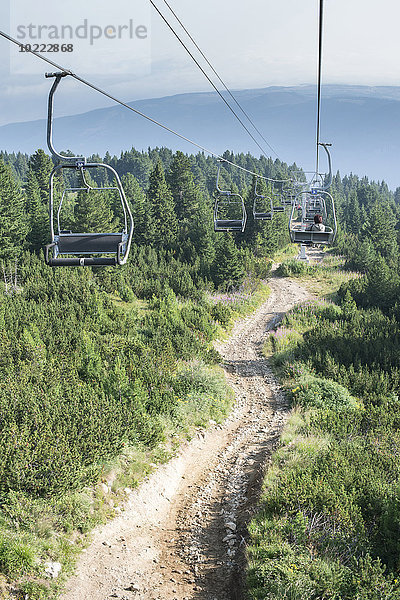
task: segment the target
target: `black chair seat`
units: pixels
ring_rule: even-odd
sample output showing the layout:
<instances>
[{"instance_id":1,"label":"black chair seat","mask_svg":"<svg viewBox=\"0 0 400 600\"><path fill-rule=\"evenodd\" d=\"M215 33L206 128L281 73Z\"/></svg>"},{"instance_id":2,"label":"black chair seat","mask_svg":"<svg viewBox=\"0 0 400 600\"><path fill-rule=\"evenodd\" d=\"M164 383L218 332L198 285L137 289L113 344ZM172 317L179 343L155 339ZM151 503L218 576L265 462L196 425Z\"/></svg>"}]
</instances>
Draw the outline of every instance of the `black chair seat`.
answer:
<instances>
[{"instance_id":1,"label":"black chair seat","mask_svg":"<svg viewBox=\"0 0 400 600\"><path fill-rule=\"evenodd\" d=\"M268 212L260 212L258 213L254 213L254 219L259 220L272 220L272 213Z\"/></svg>"},{"instance_id":2,"label":"black chair seat","mask_svg":"<svg viewBox=\"0 0 400 600\"><path fill-rule=\"evenodd\" d=\"M305 230L306 231L298 230L291 230L290 235L293 242L298 243L306 243L327 244L333 242L333 230L324 231L324 232Z\"/></svg>"},{"instance_id":3,"label":"black chair seat","mask_svg":"<svg viewBox=\"0 0 400 600\"><path fill-rule=\"evenodd\" d=\"M223 219L217 219L216 221L215 219L214 227L215 231L222 230L229 230L242 231L243 229L243 221L241 220L229 219L221 220Z\"/></svg>"},{"instance_id":4,"label":"black chair seat","mask_svg":"<svg viewBox=\"0 0 400 600\"><path fill-rule=\"evenodd\" d=\"M122 233L93 233L89 234L67 233L66 234L60 233L55 239L56 246L59 254L74 254L78 255L87 254L97 254L110 253L117 254L119 245L125 241L126 236Z\"/></svg>"}]
</instances>

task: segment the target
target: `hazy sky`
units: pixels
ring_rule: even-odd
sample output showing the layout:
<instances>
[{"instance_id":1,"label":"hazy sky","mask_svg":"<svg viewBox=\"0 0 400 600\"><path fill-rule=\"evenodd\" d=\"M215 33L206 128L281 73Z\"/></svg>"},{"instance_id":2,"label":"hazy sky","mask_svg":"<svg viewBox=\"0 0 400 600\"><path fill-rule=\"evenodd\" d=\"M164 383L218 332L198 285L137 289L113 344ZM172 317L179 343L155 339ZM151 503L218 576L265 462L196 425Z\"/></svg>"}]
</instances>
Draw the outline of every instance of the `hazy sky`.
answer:
<instances>
[{"instance_id":1,"label":"hazy sky","mask_svg":"<svg viewBox=\"0 0 400 600\"><path fill-rule=\"evenodd\" d=\"M46 28L63 25L75 29L86 22L87 27L95 27L95 35L102 35L102 39L90 40L77 39L64 41L74 44L74 52L45 53L47 57L70 68L127 101L194 91L209 91L209 84L146 0L114 0L110 3L100 3L96 0L70 0L66 3L49 0L34 3L30 0L2 0L0 11L0 28L15 37L23 33L31 43L56 42L55 38L45 40ZM318 0L168 0L227 84L233 89L314 83L316 79L317 23ZM400 85L400 41L398 31L400 19L400 2L393 0L325 0L324 82L375 85ZM44 80L43 73L50 68L27 54L14 52L10 60L8 43L0 38L0 124L45 117L49 82ZM110 105L109 101L71 82L57 104L57 114L70 114ZM146 27L146 35L128 37L128 22L131 35L137 26ZM155 0L171 22L172 18L163 0ZM35 25L33 40L28 39L28 25ZM121 39L105 39L104 29L107 25L109 38L118 37L119 30ZM41 40L36 39L39 25L43 26Z\"/></svg>"}]
</instances>

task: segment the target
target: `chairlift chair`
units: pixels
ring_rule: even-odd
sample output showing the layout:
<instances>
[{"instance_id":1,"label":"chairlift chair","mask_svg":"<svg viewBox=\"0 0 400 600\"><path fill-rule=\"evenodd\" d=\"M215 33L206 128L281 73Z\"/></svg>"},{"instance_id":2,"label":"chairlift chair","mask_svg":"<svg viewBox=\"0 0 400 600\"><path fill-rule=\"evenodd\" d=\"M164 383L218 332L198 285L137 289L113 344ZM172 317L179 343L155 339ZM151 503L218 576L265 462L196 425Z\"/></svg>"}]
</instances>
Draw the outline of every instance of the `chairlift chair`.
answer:
<instances>
[{"instance_id":1,"label":"chairlift chair","mask_svg":"<svg viewBox=\"0 0 400 600\"><path fill-rule=\"evenodd\" d=\"M337 230L337 225L334 201L331 195L326 190L319 190L319 195L324 201L325 205L329 204L330 208L329 217L332 223L332 226L325 225L325 231L317 231L311 229L314 217L309 221L302 210L301 220L295 219L295 211L296 205L300 205L306 207L312 196L309 191L301 191L296 198L296 202L293 204L291 214L289 221L289 233L292 242L306 245L319 244L328 245L333 243L335 239ZM328 215L325 212L325 222Z\"/></svg>"},{"instance_id":2,"label":"chairlift chair","mask_svg":"<svg viewBox=\"0 0 400 600\"><path fill-rule=\"evenodd\" d=\"M270 198L271 198L271 207L272 213L282 213L284 212L286 207L285 206L281 192L280 192L276 189L274 184L277 183L273 180L269 180L272 182L272 190Z\"/></svg>"},{"instance_id":3,"label":"chairlift chair","mask_svg":"<svg viewBox=\"0 0 400 600\"><path fill-rule=\"evenodd\" d=\"M85 157L67 157L60 154L55 150L52 139L53 111L53 101L55 92L62 78L69 74L64 72L46 74L46 78L56 78L49 93L47 135L47 143L53 158L59 161L50 174L49 185L50 190L49 199L49 208L51 243L46 246L45 253L45 262L50 266L107 266L124 265L127 261L131 244L134 226L132 214L121 182L117 172L111 166L101 163L88 163ZM61 213L67 195L85 191L89 193L94 190L99 193L114 191L119 199L123 216L123 226L120 232L73 232L68 229L64 229L61 224ZM56 210L56 204L54 180L56 176L71 170L77 172L81 178L81 184L64 189ZM104 170L111 175L116 184L105 187L91 187L84 176L89 172Z\"/></svg>"},{"instance_id":4,"label":"chairlift chair","mask_svg":"<svg viewBox=\"0 0 400 600\"><path fill-rule=\"evenodd\" d=\"M267 196L257 193L257 187L258 179L257 177L255 184L254 198L253 205L253 216L255 220L272 220L273 216L273 208L272 195ZM266 210L268 206L269 210Z\"/></svg>"},{"instance_id":5,"label":"chairlift chair","mask_svg":"<svg viewBox=\"0 0 400 600\"><path fill-rule=\"evenodd\" d=\"M272 197L273 205L273 212L276 213L282 213L285 211L286 207L284 200L281 194L276 192L275 192Z\"/></svg>"},{"instance_id":6,"label":"chairlift chair","mask_svg":"<svg viewBox=\"0 0 400 600\"><path fill-rule=\"evenodd\" d=\"M326 190L332 185L332 168L330 152L328 148L330 144L319 143L324 149L328 158L329 174L323 178L320 173L316 173L309 188L300 192L296 197L296 201L293 205L289 221L289 233L292 242L307 245L317 244L328 245L333 243L335 239L337 231L337 223L334 199ZM323 217L323 221L330 220L330 225L325 225L325 231L312 230L312 224L306 221L307 207L317 207L323 209L318 213ZM302 205L301 219L295 219L295 209L297 205ZM311 218L310 211L308 218Z\"/></svg>"},{"instance_id":7,"label":"chairlift chair","mask_svg":"<svg viewBox=\"0 0 400 600\"><path fill-rule=\"evenodd\" d=\"M244 232L247 220L247 214L243 198L239 195L226 190L221 190L219 187L219 181L221 164L221 160L219 164L217 177L216 188L218 194L215 200L214 209L214 231L237 231Z\"/></svg>"},{"instance_id":8,"label":"chairlift chair","mask_svg":"<svg viewBox=\"0 0 400 600\"><path fill-rule=\"evenodd\" d=\"M315 215L321 214L324 222L327 218L326 203L324 197L320 193L320 188L312 188L307 195L305 195L304 203L305 207L304 216L304 220L308 222L313 222Z\"/></svg>"},{"instance_id":9,"label":"chairlift chair","mask_svg":"<svg viewBox=\"0 0 400 600\"><path fill-rule=\"evenodd\" d=\"M292 182L292 184L290 184L285 187L282 184L282 203L285 207L290 206L292 206L295 199L296 195L294 187Z\"/></svg>"},{"instance_id":10,"label":"chairlift chair","mask_svg":"<svg viewBox=\"0 0 400 600\"><path fill-rule=\"evenodd\" d=\"M316 215L321 215L325 223L327 217L327 213L325 200L323 196L319 196L316 198L312 197L306 204L305 211L305 221L309 222L313 222Z\"/></svg>"}]
</instances>

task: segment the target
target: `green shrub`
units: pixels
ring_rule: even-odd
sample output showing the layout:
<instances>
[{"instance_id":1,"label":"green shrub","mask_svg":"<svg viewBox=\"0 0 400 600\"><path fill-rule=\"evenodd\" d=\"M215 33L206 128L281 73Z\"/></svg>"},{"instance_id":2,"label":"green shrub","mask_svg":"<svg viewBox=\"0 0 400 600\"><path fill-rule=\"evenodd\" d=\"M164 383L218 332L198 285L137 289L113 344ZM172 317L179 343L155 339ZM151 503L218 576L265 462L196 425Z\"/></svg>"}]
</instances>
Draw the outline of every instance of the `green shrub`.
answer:
<instances>
[{"instance_id":1,"label":"green shrub","mask_svg":"<svg viewBox=\"0 0 400 600\"><path fill-rule=\"evenodd\" d=\"M284 277L298 276L311 275L315 273L317 269L317 267L306 263L299 260L291 259L284 262L278 267L277 272L278 275Z\"/></svg>"},{"instance_id":2,"label":"green shrub","mask_svg":"<svg viewBox=\"0 0 400 600\"><path fill-rule=\"evenodd\" d=\"M291 598L306 600L368 600L400 599L400 589L398 576L400 549L400 504L398 500L400 481L400 405L398 394L400 375L398 366L399 346L399 324L395 315L389 316L376 309L364 310L357 308L350 294L344 295L341 307L325 302L306 304L291 311L275 334L273 364L279 367L279 376L284 377L292 404L298 406L297 419L282 437L281 446L274 456L272 469L266 479L260 513L250 526L248 585L249 595L256 600Z\"/></svg>"},{"instance_id":3,"label":"green shrub","mask_svg":"<svg viewBox=\"0 0 400 600\"><path fill-rule=\"evenodd\" d=\"M341 385L333 381L309 375L297 381L296 387L290 390L292 404L301 406L304 408L309 408L313 407L317 408L334 409L338 410L350 406L355 407L359 406L357 400L351 396L347 389Z\"/></svg>"},{"instance_id":4,"label":"green shrub","mask_svg":"<svg viewBox=\"0 0 400 600\"><path fill-rule=\"evenodd\" d=\"M36 565L37 560L34 549L30 544L24 543L20 539L5 538L0 535L0 570L6 575L10 577L19 577L33 571Z\"/></svg>"},{"instance_id":5,"label":"green shrub","mask_svg":"<svg viewBox=\"0 0 400 600\"><path fill-rule=\"evenodd\" d=\"M224 327L228 326L232 318L232 310L226 305L221 302L217 302L211 309L211 313L213 318Z\"/></svg>"}]
</instances>

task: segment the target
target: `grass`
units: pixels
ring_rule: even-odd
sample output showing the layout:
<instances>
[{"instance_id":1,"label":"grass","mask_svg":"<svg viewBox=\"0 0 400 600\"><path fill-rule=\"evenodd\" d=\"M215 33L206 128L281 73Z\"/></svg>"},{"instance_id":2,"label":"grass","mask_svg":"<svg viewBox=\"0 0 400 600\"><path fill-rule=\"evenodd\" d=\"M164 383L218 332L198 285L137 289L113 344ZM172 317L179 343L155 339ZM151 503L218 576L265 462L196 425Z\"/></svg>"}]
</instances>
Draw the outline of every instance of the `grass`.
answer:
<instances>
[{"instance_id":1,"label":"grass","mask_svg":"<svg viewBox=\"0 0 400 600\"><path fill-rule=\"evenodd\" d=\"M296 277L301 283L305 287L317 297L329 299L333 301L337 298L337 291L343 283L355 278L360 277L360 274L343 270L344 259L327 251L321 264L308 265L299 261L292 259L283 262L277 273L285 276Z\"/></svg>"},{"instance_id":2,"label":"grass","mask_svg":"<svg viewBox=\"0 0 400 600\"><path fill-rule=\"evenodd\" d=\"M298 246L295 244L290 243L284 248L274 254L273 261L275 263L280 263L290 259L296 257L298 253Z\"/></svg>"},{"instance_id":3,"label":"grass","mask_svg":"<svg viewBox=\"0 0 400 600\"><path fill-rule=\"evenodd\" d=\"M125 444L119 456L102 465L101 476L97 485L57 497L35 498L19 493L10 492L0 498L0 569L3 575L0 579L0 600L9 600L11 585L18 590L20 600L52 600L58 598L65 582L73 570L79 553L90 543L92 528L102 524L119 513L129 490L138 486L158 465L170 459L185 440L191 439L199 429L208 427L210 423L221 423L227 415L233 401L233 393L227 387L222 370L217 366L210 366L199 360L181 360L174 366L174 374L181 389L175 403L176 407L171 413L158 416L160 428L164 433L161 442L151 449L140 444ZM236 294L229 308L229 322L219 326L219 331L225 331L232 326L234 319L251 313L269 296L269 290L266 284L248 280ZM141 317L152 310L148 303L131 297L124 301L116 292L108 295L113 304L140 324ZM61 573L55 581L45 576L45 564L49 561L62 563Z\"/></svg>"},{"instance_id":4,"label":"grass","mask_svg":"<svg viewBox=\"0 0 400 600\"><path fill-rule=\"evenodd\" d=\"M289 312L278 329L270 334L264 349L294 408L281 436L279 445L264 481L259 513L249 525L250 541L247 550L247 593L252 600L400 600L400 587L398 575L397 498L399 471L392 451L385 450L396 444L397 430L384 425L389 418L385 405L369 407L367 398L362 401L352 395L347 388L315 371L311 360L302 358L302 344L314 340L312 330L333 324L334 335L340 336L346 327L346 305L338 306L320 297L322 293L332 299L340 283L355 275L342 272L336 259L328 259L331 263L318 267L288 262L285 267L287 275L299 277L303 285L317 285L319 298ZM314 343L315 353L320 350ZM395 402L399 411L397 396Z\"/></svg>"},{"instance_id":5,"label":"grass","mask_svg":"<svg viewBox=\"0 0 400 600\"><path fill-rule=\"evenodd\" d=\"M217 339L222 340L227 339L236 320L251 314L265 302L270 295L271 291L266 281L256 280L249 278L235 290L229 293L216 293L210 294L208 298L210 303L214 305L213 311L214 317L218 325Z\"/></svg>"}]
</instances>

